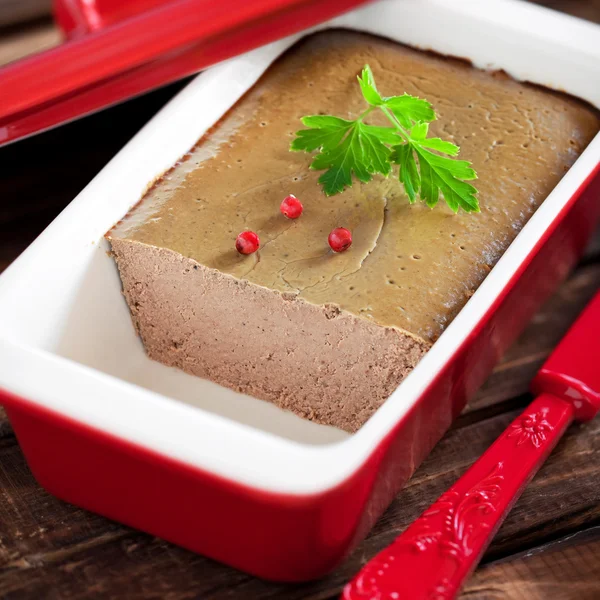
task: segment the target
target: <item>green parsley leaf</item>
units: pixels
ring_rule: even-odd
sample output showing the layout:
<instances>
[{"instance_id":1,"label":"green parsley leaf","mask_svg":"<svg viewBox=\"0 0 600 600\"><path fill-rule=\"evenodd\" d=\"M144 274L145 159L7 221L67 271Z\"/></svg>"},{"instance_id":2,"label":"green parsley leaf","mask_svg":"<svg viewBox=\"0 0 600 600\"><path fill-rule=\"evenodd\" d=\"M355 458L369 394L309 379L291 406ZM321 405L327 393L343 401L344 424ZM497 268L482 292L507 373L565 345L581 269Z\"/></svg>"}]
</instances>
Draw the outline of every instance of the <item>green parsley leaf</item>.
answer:
<instances>
[{"instance_id":1,"label":"green parsley leaf","mask_svg":"<svg viewBox=\"0 0 600 600\"><path fill-rule=\"evenodd\" d=\"M366 64L358 78L362 94L369 107L354 121L331 116L309 116L301 119L306 128L298 132L290 147L292 151L318 152L311 165L312 169L326 171L318 178L326 195L335 195L352 185L353 177L367 184L376 173L388 177L394 164L399 165L398 177L404 188L411 204L419 197L432 209L442 197L453 211L479 212L476 187L466 182L476 179L477 175L468 161L454 159L459 154L459 146L439 138L428 138L429 123L437 119L430 102L407 94L389 97L382 96L378 90L370 67ZM365 119L373 110L380 110L391 123L389 127L376 126L365 123Z\"/></svg>"},{"instance_id":2,"label":"green parsley leaf","mask_svg":"<svg viewBox=\"0 0 600 600\"><path fill-rule=\"evenodd\" d=\"M412 143L411 145L417 153L421 177L421 188L420 195L430 207L436 206L440 191L449 207L456 213L460 207L466 212L479 212L480 208L475 195L477 191L475 187L465 181L476 179L476 174L468 161L456 160L435 154L431 152L419 144Z\"/></svg>"},{"instance_id":3,"label":"green parsley leaf","mask_svg":"<svg viewBox=\"0 0 600 600\"><path fill-rule=\"evenodd\" d=\"M326 195L333 195L352 185L352 173L361 181L366 183L372 179L372 174L379 173L387 177L391 170L390 156L392 151L381 139L382 134L377 127L367 125L357 120L350 126L348 135L335 147L323 150L316 156L311 165L311 169L327 171L319 179ZM390 132L385 132L384 139L388 136ZM396 143L399 138L395 135Z\"/></svg>"},{"instance_id":4,"label":"green parsley leaf","mask_svg":"<svg viewBox=\"0 0 600 600\"><path fill-rule=\"evenodd\" d=\"M428 123L436 120L436 115L430 103L425 100L406 94L385 99L385 106L390 109L403 127L408 128L417 123Z\"/></svg>"},{"instance_id":5,"label":"green parsley leaf","mask_svg":"<svg viewBox=\"0 0 600 600\"><path fill-rule=\"evenodd\" d=\"M426 139L428 132L428 123L417 123L410 132L410 139L412 140L421 142Z\"/></svg>"},{"instance_id":6,"label":"green parsley leaf","mask_svg":"<svg viewBox=\"0 0 600 600\"><path fill-rule=\"evenodd\" d=\"M297 136L293 141L290 148L293 151L306 151L311 152L320 148L323 150L329 150L335 148L353 126L354 122L330 116L309 116L303 118L302 122L308 129L297 131Z\"/></svg>"},{"instance_id":7,"label":"green parsley leaf","mask_svg":"<svg viewBox=\"0 0 600 600\"><path fill-rule=\"evenodd\" d=\"M365 160L368 164L368 169L370 173L379 173L387 177L391 170L390 156L392 151L387 145L385 141L390 132L385 129L367 125L359 121L358 127L360 143L363 149L363 155ZM399 137L396 136L396 143Z\"/></svg>"},{"instance_id":8,"label":"green parsley leaf","mask_svg":"<svg viewBox=\"0 0 600 600\"><path fill-rule=\"evenodd\" d=\"M316 156L311 165L312 170L327 170L319 179L326 195L333 195L342 191L348 186L352 186L352 174L365 183L372 179L365 163L363 150L360 140L359 127L353 126L350 132L338 146L330 150L322 152Z\"/></svg>"},{"instance_id":9,"label":"green parsley leaf","mask_svg":"<svg viewBox=\"0 0 600 600\"><path fill-rule=\"evenodd\" d=\"M383 100L378 91L377 90L372 72L369 66L367 64L363 69L361 75L358 79L364 99L372 106L378 106L383 104Z\"/></svg>"},{"instance_id":10,"label":"green parsley leaf","mask_svg":"<svg viewBox=\"0 0 600 600\"><path fill-rule=\"evenodd\" d=\"M413 148L409 143L395 146L392 160L400 165L399 174L399 178L402 183L409 198L410 203L414 203L421 188L421 176L417 167L414 154Z\"/></svg>"},{"instance_id":11,"label":"green parsley leaf","mask_svg":"<svg viewBox=\"0 0 600 600\"><path fill-rule=\"evenodd\" d=\"M402 136L398 132L398 131L388 127L381 127L363 124L363 127L366 128L367 132L378 137L381 142L392 146L397 144L403 140Z\"/></svg>"},{"instance_id":12,"label":"green parsley leaf","mask_svg":"<svg viewBox=\"0 0 600 600\"><path fill-rule=\"evenodd\" d=\"M459 151L459 147L456 145L450 142L442 140L438 138L421 139L420 146L435 150L454 157L458 155Z\"/></svg>"}]
</instances>

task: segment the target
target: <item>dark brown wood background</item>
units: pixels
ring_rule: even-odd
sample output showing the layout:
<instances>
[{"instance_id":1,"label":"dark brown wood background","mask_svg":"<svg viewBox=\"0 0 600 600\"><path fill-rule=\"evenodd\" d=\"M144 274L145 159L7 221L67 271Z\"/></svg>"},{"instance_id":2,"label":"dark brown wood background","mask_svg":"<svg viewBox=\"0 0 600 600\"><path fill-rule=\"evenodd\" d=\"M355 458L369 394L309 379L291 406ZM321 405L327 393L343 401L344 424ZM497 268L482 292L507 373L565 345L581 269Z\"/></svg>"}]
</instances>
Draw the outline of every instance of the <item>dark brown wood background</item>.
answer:
<instances>
[{"instance_id":1,"label":"dark brown wood background","mask_svg":"<svg viewBox=\"0 0 600 600\"><path fill-rule=\"evenodd\" d=\"M9 423L0 408L0 598L7 600L167 599L332 600L362 564L387 544L443 492L490 444L531 399L527 391L531 377L589 299L600 286L600 235L582 262L554 297L545 305L476 397L352 556L327 579L300 586L286 586L267 583L55 499L38 486L27 467ZM600 600L600 421L572 427L510 514L463 593L464 598L482 600L507 599ZM26 141L0 149L0 271L11 262L147 120L183 85L177 84L131 102ZM12 22L24 15L37 16L48 6L48 0L0 0L0 63L56 43L60 37L46 17L25 24ZM600 23L600 0L539 0L543 4ZM20 6L21 15L8 7Z\"/></svg>"}]
</instances>

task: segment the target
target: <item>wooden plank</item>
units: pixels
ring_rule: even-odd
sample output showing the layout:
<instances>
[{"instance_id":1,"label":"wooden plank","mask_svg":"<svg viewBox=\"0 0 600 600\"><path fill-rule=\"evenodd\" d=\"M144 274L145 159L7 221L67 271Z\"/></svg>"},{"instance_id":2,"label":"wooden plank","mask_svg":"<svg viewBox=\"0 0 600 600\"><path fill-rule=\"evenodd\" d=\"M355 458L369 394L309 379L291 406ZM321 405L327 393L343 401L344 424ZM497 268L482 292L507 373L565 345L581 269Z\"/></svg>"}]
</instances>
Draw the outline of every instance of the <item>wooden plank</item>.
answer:
<instances>
[{"instance_id":1,"label":"wooden plank","mask_svg":"<svg viewBox=\"0 0 600 600\"><path fill-rule=\"evenodd\" d=\"M592 240L588 248L585 256L584 261L589 262L600 260L600 231Z\"/></svg>"},{"instance_id":2,"label":"wooden plank","mask_svg":"<svg viewBox=\"0 0 600 600\"><path fill-rule=\"evenodd\" d=\"M591 21L600 22L600 0L530 0L533 2L555 10L561 11L583 19L586 19Z\"/></svg>"},{"instance_id":3,"label":"wooden plank","mask_svg":"<svg viewBox=\"0 0 600 600\"><path fill-rule=\"evenodd\" d=\"M51 20L42 20L18 29L12 28L4 31L0 36L0 66L4 65L17 60L53 47L62 42L62 36L59 30Z\"/></svg>"},{"instance_id":4,"label":"wooden plank","mask_svg":"<svg viewBox=\"0 0 600 600\"><path fill-rule=\"evenodd\" d=\"M478 410L498 404L527 392L532 378L589 300L600 287L600 264L595 262L577 270L568 280L539 311L515 344L511 347L478 394L470 403L465 412Z\"/></svg>"},{"instance_id":5,"label":"wooden plank","mask_svg":"<svg viewBox=\"0 0 600 600\"><path fill-rule=\"evenodd\" d=\"M7 438L0 445L0 539L0 597L7 599L122 597L134 598L187 598L220 599L235 597L259 600L281 597L287 600L316 600L335 596L347 580L367 560L385 546L464 471L504 429L516 413L509 413L455 430L445 437L375 527L371 534L341 568L322 581L300 586L286 586L266 583L161 541L63 503L40 490L27 469L17 446ZM600 421L572 428L505 522L488 554L488 560L506 556L574 532L600 520L600 490L597 482L600 475ZM51 590L51 595L41 595L44 589Z\"/></svg>"},{"instance_id":6,"label":"wooden plank","mask_svg":"<svg viewBox=\"0 0 600 600\"><path fill-rule=\"evenodd\" d=\"M28 245L42 230L93 178L101 169L160 108L189 82L190 77L139 98L23 141L0 148L0 163L2 170L0 181L0 224L1 239L0 248L4 246L4 234L10 235L18 222L21 228L18 238ZM5 252L6 262L11 257Z\"/></svg>"},{"instance_id":7,"label":"wooden plank","mask_svg":"<svg viewBox=\"0 0 600 600\"><path fill-rule=\"evenodd\" d=\"M499 561L478 570L468 582L461 596L461 600L497 600L501 598L505 600L569 600L575 598L579 600L597 600L600 596L600 526L561 539L526 553L517 555L506 561Z\"/></svg>"},{"instance_id":8,"label":"wooden plank","mask_svg":"<svg viewBox=\"0 0 600 600\"><path fill-rule=\"evenodd\" d=\"M49 16L51 12L51 8L52 0L0 0L0 27L4 27L8 25L13 25L34 19Z\"/></svg>"}]
</instances>

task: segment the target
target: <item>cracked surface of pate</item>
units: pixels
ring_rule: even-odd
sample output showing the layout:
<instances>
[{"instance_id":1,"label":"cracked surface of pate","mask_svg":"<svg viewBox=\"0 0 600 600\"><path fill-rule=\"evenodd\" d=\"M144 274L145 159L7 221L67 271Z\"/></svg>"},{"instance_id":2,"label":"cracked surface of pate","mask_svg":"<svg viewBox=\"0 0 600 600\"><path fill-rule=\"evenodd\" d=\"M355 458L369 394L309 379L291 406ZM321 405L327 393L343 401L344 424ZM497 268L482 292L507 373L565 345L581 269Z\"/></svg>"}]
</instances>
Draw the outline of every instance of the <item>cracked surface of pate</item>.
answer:
<instances>
[{"instance_id":1,"label":"cracked surface of pate","mask_svg":"<svg viewBox=\"0 0 600 600\"><path fill-rule=\"evenodd\" d=\"M431 344L457 313L544 198L548 195L599 129L596 113L573 99L519 83L502 74L480 71L460 62L409 49L383 39L351 32L335 31L310 36L281 58L198 146L148 193L142 202L109 234L112 239L125 239L175 251L206 266L279 292L293 292L313 304L331 303L380 325L397 327ZM441 202L433 211L421 204L410 205L397 179L378 177L368 184L357 183L340 195L326 199L316 181L321 173L308 170L311 158L305 153L290 153L287 148L304 115L321 113L353 118L365 107L355 78L363 65L371 64L379 89L386 95L408 93L429 99L439 115L430 132L460 145L462 158L471 160L477 172L481 214L454 214ZM328 251L327 233L339 225L351 229L354 241L350 250L339 255ZM235 236L245 228L258 232L262 247L255 255L241 256L234 249ZM292 192L304 203L304 214L293 222L278 213L281 200Z\"/></svg>"}]
</instances>

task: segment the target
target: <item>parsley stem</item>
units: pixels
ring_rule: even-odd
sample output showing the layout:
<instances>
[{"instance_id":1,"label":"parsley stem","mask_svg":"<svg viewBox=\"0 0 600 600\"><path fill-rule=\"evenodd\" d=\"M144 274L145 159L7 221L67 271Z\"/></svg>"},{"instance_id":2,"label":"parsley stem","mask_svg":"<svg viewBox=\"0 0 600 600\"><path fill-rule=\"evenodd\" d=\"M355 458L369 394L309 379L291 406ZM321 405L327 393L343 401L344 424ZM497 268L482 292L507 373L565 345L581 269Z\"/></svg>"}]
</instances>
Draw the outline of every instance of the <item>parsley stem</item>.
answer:
<instances>
[{"instance_id":1,"label":"parsley stem","mask_svg":"<svg viewBox=\"0 0 600 600\"><path fill-rule=\"evenodd\" d=\"M390 122L394 125L406 142L409 142L410 137L408 133L400 124L396 118L393 114L388 108L384 106L379 106L384 113Z\"/></svg>"},{"instance_id":2,"label":"parsley stem","mask_svg":"<svg viewBox=\"0 0 600 600\"><path fill-rule=\"evenodd\" d=\"M376 108L375 106L371 106L363 112L358 118L357 121L361 121Z\"/></svg>"}]
</instances>

